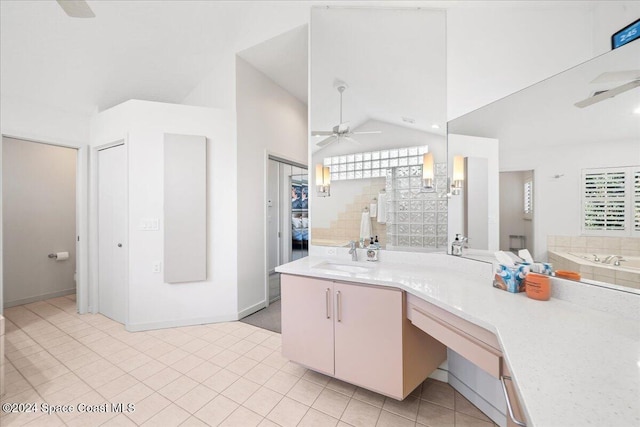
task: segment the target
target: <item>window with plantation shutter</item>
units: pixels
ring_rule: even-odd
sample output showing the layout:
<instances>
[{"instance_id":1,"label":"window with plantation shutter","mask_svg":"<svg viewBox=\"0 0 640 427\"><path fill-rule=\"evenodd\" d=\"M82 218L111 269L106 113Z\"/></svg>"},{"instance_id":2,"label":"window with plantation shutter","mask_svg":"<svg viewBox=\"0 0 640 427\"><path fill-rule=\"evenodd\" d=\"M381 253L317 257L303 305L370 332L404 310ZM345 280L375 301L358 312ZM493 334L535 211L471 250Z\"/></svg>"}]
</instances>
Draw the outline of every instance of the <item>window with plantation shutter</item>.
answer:
<instances>
[{"instance_id":1,"label":"window with plantation shutter","mask_svg":"<svg viewBox=\"0 0 640 427\"><path fill-rule=\"evenodd\" d=\"M530 180L524 183L524 204L523 208L525 214L533 214L533 182Z\"/></svg>"},{"instance_id":2,"label":"window with plantation shutter","mask_svg":"<svg viewBox=\"0 0 640 427\"><path fill-rule=\"evenodd\" d=\"M584 234L618 236L631 236L640 231L640 170L636 167L585 169L582 174L583 202L582 228Z\"/></svg>"},{"instance_id":3,"label":"window with plantation shutter","mask_svg":"<svg viewBox=\"0 0 640 427\"><path fill-rule=\"evenodd\" d=\"M639 234L640 236L640 168L633 171L633 208L633 223L634 233Z\"/></svg>"}]
</instances>

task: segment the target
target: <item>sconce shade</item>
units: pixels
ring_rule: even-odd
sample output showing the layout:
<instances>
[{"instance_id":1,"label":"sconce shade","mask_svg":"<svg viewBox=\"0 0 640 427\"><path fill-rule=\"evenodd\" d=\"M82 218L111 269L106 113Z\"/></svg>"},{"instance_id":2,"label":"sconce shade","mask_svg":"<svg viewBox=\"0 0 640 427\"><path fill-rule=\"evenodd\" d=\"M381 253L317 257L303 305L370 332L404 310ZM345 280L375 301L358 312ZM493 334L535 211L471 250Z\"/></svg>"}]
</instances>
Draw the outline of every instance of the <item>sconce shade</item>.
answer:
<instances>
[{"instance_id":1,"label":"sconce shade","mask_svg":"<svg viewBox=\"0 0 640 427\"><path fill-rule=\"evenodd\" d=\"M330 167L324 167L323 164L316 164L316 183L317 193L319 197L326 197L330 195Z\"/></svg>"},{"instance_id":2,"label":"sconce shade","mask_svg":"<svg viewBox=\"0 0 640 427\"><path fill-rule=\"evenodd\" d=\"M425 153L423 156L422 182L423 190L429 189L433 189L434 169L434 161L432 153Z\"/></svg>"},{"instance_id":3,"label":"sconce shade","mask_svg":"<svg viewBox=\"0 0 640 427\"><path fill-rule=\"evenodd\" d=\"M433 154L431 153L425 153L423 156L423 169L422 174L423 172L422 178L425 179L433 179L434 177L434 163Z\"/></svg>"},{"instance_id":4,"label":"sconce shade","mask_svg":"<svg viewBox=\"0 0 640 427\"><path fill-rule=\"evenodd\" d=\"M464 174L464 157L462 156L454 156L453 163L453 171L452 178L454 182L454 183L459 182L461 183L465 179Z\"/></svg>"},{"instance_id":5,"label":"sconce shade","mask_svg":"<svg viewBox=\"0 0 640 427\"><path fill-rule=\"evenodd\" d=\"M318 186L323 186L324 184L324 176L323 165L321 164L317 164L316 167L316 174L315 172L316 184Z\"/></svg>"}]
</instances>

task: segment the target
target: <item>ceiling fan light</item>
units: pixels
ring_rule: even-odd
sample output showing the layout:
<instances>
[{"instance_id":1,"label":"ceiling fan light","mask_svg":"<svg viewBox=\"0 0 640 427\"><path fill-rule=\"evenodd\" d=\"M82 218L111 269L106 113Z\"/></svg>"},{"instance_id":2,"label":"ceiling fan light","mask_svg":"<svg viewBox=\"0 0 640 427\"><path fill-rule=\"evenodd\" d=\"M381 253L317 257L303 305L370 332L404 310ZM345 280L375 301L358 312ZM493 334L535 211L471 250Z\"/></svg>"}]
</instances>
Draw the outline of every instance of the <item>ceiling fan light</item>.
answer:
<instances>
[{"instance_id":1,"label":"ceiling fan light","mask_svg":"<svg viewBox=\"0 0 640 427\"><path fill-rule=\"evenodd\" d=\"M69 16L75 18L94 18L95 14L94 13L89 6L86 1L82 0L56 0L57 2L65 12Z\"/></svg>"}]
</instances>

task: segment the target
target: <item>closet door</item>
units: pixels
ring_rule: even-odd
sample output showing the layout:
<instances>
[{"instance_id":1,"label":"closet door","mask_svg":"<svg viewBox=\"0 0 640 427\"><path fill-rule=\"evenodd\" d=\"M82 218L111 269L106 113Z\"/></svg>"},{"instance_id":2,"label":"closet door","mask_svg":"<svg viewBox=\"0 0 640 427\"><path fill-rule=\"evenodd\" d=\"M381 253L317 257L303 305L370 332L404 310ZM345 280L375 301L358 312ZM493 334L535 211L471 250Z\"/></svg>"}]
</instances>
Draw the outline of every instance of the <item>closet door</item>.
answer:
<instances>
[{"instance_id":1,"label":"closet door","mask_svg":"<svg viewBox=\"0 0 640 427\"><path fill-rule=\"evenodd\" d=\"M126 238L127 190L126 149L124 144L98 151L98 217L99 297L99 312L112 319L122 323L126 323L128 298L127 291L127 257L128 251Z\"/></svg>"}]
</instances>

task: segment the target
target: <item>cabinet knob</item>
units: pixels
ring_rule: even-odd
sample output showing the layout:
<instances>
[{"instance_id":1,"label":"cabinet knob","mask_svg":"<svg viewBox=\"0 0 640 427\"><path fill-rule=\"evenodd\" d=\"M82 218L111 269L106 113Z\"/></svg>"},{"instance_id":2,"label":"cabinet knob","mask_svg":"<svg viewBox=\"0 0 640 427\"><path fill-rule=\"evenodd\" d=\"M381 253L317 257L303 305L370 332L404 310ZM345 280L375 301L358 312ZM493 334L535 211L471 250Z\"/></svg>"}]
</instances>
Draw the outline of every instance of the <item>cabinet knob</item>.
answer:
<instances>
[{"instance_id":1,"label":"cabinet knob","mask_svg":"<svg viewBox=\"0 0 640 427\"><path fill-rule=\"evenodd\" d=\"M123 246L121 245L123 244L119 243L116 245L120 248Z\"/></svg>"}]
</instances>

